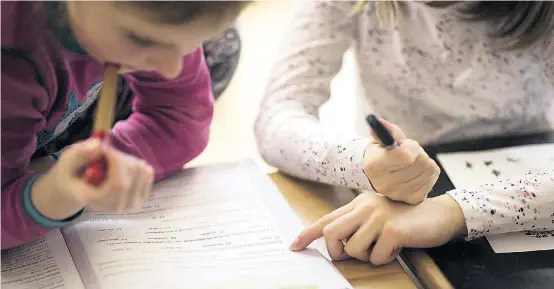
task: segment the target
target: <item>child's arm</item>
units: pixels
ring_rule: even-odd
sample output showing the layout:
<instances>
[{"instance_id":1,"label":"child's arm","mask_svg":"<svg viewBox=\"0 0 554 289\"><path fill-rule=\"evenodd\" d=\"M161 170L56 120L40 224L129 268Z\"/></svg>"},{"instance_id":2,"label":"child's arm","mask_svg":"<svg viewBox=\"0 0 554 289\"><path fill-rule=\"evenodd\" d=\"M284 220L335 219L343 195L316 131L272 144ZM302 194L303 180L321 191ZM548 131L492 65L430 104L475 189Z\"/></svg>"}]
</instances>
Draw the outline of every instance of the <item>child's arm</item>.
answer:
<instances>
[{"instance_id":1,"label":"child's arm","mask_svg":"<svg viewBox=\"0 0 554 289\"><path fill-rule=\"evenodd\" d=\"M293 250L303 250L316 239L324 237L331 257L335 260L341 260L352 257L379 265L391 262L401 248L424 248L440 246L457 235L468 234L468 239L513 231L534 230L554 230L554 170L546 172L529 174L521 178L485 185L475 190L455 190L441 196L427 199L416 205L409 205L399 202L395 202L379 194L364 192L351 202L321 218L303 231L291 246Z\"/></svg>"},{"instance_id":2,"label":"child's arm","mask_svg":"<svg viewBox=\"0 0 554 289\"><path fill-rule=\"evenodd\" d=\"M554 229L554 170L528 174L522 177L484 185L475 189L460 189L452 190L448 194L454 198L462 208L468 230L468 239L476 238L481 236L515 231L532 230Z\"/></svg>"},{"instance_id":3,"label":"child's arm","mask_svg":"<svg viewBox=\"0 0 554 289\"><path fill-rule=\"evenodd\" d=\"M201 153L207 144L209 135L209 128L213 113L213 99L210 86L210 77L201 48L183 58L183 72L174 80L165 80L153 73L134 73L127 76L135 93L135 98L133 104L133 112L127 120L117 122L114 126L112 132L112 144L121 151L137 156L145 160L154 168L156 181L180 169L188 162Z\"/></svg>"},{"instance_id":4,"label":"child's arm","mask_svg":"<svg viewBox=\"0 0 554 289\"><path fill-rule=\"evenodd\" d=\"M370 143L369 139L353 134L341 136L324 131L319 122L319 108L330 98L330 83L341 67L344 54L353 43L356 37L356 16L351 17L350 13L356 3L346 2L313 1L299 4L291 20L291 25L285 35L285 44L281 49L271 76L256 124L256 135L258 146L262 155L267 162L284 172L298 177L331 184L344 185L354 188L371 189L371 186L363 171L364 152Z\"/></svg>"},{"instance_id":5,"label":"child's arm","mask_svg":"<svg viewBox=\"0 0 554 289\"><path fill-rule=\"evenodd\" d=\"M2 166L1 173L2 186L1 213L1 220L2 224L1 239L2 248L12 247L27 242L44 235L55 226L61 227L69 223L68 221L51 222L49 227L41 225L25 209L23 204L25 199L29 200L34 181L39 175L40 171L36 171L29 167L31 157L36 149L37 141L36 133L45 130L46 122L45 114L51 101L45 88L39 83L41 74L26 59L2 50L2 78L1 93L2 97L1 114L1 139L2 153L1 162Z\"/></svg>"}]
</instances>

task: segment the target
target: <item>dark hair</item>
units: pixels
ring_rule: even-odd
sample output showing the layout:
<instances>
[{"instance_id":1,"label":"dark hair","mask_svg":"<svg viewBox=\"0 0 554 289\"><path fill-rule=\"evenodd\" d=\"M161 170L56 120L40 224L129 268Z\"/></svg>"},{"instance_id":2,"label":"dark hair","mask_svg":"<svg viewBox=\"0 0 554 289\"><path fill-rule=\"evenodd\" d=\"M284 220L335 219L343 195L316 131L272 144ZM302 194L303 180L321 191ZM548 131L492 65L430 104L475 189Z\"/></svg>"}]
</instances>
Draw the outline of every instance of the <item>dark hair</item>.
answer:
<instances>
[{"instance_id":1,"label":"dark hair","mask_svg":"<svg viewBox=\"0 0 554 289\"><path fill-rule=\"evenodd\" d=\"M147 17L153 22L174 25L179 25L186 24L200 17L210 16L213 23L218 26L232 21L250 1L163 1L114 1L114 5L118 5L133 9ZM71 49L82 52L79 44L73 35L68 20L67 4L63 1L46 1L41 4L46 17L46 25L52 28L51 30L62 43L71 47ZM28 14L31 18L38 10ZM32 31L39 32L39 30L30 30ZM36 5L35 9L41 5Z\"/></svg>"},{"instance_id":2,"label":"dark hair","mask_svg":"<svg viewBox=\"0 0 554 289\"><path fill-rule=\"evenodd\" d=\"M175 25L185 24L196 19L201 16L208 16L212 17L219 22L229 20L236 17L240 12L250 1L116 1L116 5L124 5L135 8L149 17L151 21L159 23Z\"/></svg>"},{"instance_id":3,"label":"dark hair","mask_svg":"<svg viewBox=\"0 0 554 289\"><path fill-rule=\"evenodd\" d=\"M185 24L195 20L201 16L210 16L214 18L217 24L234 19L250 1L114 1L115 5L130 7L142 13L152 21L158 23L177 25ZM67 10L64 2L52 1L44 1L43 6L48 16L49 25L54 25L58 27L68 26L67 19Z\"/></svg>"},{"instance_id":4,"label":"dark hair","mask_svg":"<svg viewBox=\"0 0 554 289\"><path fill-rule=\"evenodd\" d=\"M433 1L425 3L429 6L439 8L445 8L455 4L461 5L458 10L463 18L469 21L483 21L489 23L491 29L489 33L490 37L498 41L501 46L507 49L517 49L529 47L541 40L550 41L549 36L554 35L554 2L546 1L478 1L474 2L456 1L445 2L443 1Z\"/></svg>"}]
</instances>

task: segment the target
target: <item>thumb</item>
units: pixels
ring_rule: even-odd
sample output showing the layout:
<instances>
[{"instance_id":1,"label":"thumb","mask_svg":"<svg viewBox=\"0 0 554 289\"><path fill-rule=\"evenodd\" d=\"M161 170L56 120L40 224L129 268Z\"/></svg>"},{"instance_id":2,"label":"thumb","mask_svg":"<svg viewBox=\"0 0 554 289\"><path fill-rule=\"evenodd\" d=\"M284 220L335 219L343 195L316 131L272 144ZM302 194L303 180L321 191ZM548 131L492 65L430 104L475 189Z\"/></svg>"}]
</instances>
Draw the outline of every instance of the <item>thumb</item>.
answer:
<instances>
[{"instance_id":1,"label":"thumb","mask_svg":"<svg viewBox=\"0 0 554 289\"><path fill-rule=\"evenodd\" d=\"M85 142L75 144L70 147L61 155L60 159L60 163L64 163L65 169L72 171L76 171L81 169L90 163L97 160L101 158L103 153L101 140L95 139L91 139Z\"/></svg>"},{"instance_id":2,"label":"thumb","mask_svg":"<svg viewBox=\"0 0 554 289\"><path fill-rule=\"evenodd\" d=\"M406 138L406 136L404 132L398 126L383 119L379 118L379 120L383 125L391 134L393 138L397 141L400 141ZM381 142L373 130L371 130L371 135L377 143L383 144Z\"/></svg>"}]
</instances>

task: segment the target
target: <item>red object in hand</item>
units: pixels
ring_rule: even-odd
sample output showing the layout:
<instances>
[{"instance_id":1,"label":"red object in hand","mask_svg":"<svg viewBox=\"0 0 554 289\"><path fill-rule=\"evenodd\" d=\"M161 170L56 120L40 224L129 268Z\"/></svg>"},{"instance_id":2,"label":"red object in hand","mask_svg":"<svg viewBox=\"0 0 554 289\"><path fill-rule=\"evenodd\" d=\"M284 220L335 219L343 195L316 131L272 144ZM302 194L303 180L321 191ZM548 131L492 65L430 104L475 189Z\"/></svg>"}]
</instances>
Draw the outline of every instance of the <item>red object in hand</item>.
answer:
<instances>
[{"instance_id":1,"label":"red object in hand","mask_svg":"<svg viewBox=\"0 0 554 289\"><path fill-rule=\"evenodd\" d=\"M84 177L87 182L92 185L97 186L101 184L104 181L107 168L106 160L102 158L88 165L84 173ZM104 140L106 133L104 132L94 132L90 138L96 138L102 140Z\"/></svg>"}]
</instances>

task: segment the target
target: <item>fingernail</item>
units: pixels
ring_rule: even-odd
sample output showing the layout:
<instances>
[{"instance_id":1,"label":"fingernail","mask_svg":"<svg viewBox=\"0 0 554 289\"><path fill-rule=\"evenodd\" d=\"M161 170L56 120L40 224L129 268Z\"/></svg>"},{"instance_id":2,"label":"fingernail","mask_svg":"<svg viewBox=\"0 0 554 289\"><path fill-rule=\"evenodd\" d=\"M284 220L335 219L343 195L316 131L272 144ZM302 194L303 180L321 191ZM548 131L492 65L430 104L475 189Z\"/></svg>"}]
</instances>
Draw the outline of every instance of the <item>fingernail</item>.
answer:
<instances>
[{"instance_id":1,"label":"fingernail","mask_svg":"<svg viewBox=\"0 0 554 289\"><path fill-rule=\"evenodd\" d=\"M289 249L293 251L296 251L300 248L298 248L300 240L299 242L299 238L296 238L291 245Z\"/></svg>"}]
</instances>

